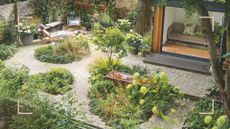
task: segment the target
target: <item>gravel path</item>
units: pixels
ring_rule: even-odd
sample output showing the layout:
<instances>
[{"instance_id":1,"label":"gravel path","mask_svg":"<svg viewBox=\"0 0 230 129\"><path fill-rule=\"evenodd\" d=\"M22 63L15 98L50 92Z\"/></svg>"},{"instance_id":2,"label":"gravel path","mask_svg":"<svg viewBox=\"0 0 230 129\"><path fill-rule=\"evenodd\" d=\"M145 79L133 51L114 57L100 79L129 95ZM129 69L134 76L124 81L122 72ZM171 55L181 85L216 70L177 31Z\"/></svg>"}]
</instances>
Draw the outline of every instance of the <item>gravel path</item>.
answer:
<instances>
[{"instance_id":1,"label":"gravel path","mask_svg":"<svg viewBox=\"0 0 230 129\"><path fill-rule=\"evenodd\" d=\"M17 64L22 64L27 66L30 70L30 74L34 74L38 73L45 72L51 68L58 67L62 67L67 69L71 71L75 78L74 87L75 94L77 98L80 103L84 103L81 108L86 114L88 120L93 124L100 127L104 128L108 128L102 120L98 116L94 115L90 112L88 107L89 99L87 95L90 85L88 82L89 72L89 65L93 63L96 59L103 56L102 54L94 49L91 50L91 55L82 59L82 60L78 61L68 64L55 64L43 63L39 61L34 58L34 49L43 46L41 45L30 45L32 46L27 46L19 48L18 52L10 59L6 61L6 65L10 65L14 63ZM206 89L212 84L212 77L210 76L179 70L158 66L147 64L142 63L143 58L130 55L123 59L124 64L129 66L134 65L140 64L140 65L148 68L152 72L159 70L165 71L169 75L170 83L179 86L184 93L202 97L207 93ZM148 121L140 126L144 129L149 129L155 126L159 121L153 117ZM191 106L187 106L189 107L182 110L182 115L186 114L188 108L191 108Z\"/></svg>"}]
</instances>

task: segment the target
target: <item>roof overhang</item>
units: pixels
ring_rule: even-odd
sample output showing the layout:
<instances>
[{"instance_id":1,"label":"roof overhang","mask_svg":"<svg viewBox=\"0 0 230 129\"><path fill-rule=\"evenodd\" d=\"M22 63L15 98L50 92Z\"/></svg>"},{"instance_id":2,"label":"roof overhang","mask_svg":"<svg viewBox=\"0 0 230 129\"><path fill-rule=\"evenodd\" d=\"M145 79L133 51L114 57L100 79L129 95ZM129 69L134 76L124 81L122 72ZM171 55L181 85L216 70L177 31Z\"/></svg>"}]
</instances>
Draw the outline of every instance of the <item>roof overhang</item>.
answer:
<instances>
[{"instance_id":1,"label":"roof overhang","mask_svg":"<svg viewBox=\"0 0 230 129\"><path fill-rule=\"evenodd\" d=\"M203 1L203 3L205 7L208 11L223 12L225 12L226 11L224 3L217 2L211 1ZM180 8L184 8L183 3L180 2L180 0L168 0L167 5L165 6ZM154 3L159 0L152 0L154 1Z\"/></svg>"}]
</instances>

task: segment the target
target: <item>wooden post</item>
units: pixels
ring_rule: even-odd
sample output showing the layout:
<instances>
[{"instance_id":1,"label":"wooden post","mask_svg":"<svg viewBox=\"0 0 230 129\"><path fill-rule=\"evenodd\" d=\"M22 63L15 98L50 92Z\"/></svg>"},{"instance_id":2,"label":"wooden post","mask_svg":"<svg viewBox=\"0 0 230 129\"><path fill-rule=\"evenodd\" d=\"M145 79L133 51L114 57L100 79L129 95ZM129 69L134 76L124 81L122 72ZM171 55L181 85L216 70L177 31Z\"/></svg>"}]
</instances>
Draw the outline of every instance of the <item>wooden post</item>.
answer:
<instances>
[{"instance_id":1,"label":"wooden post","mask_svg":"<svg viewBox=\"0 0 230 129\"><path fill-rule=\"evenodd\" d=\"M16 2L14 6L15 18L15 25L19 25L20 19L19 9L18 6L18 2ZM20 38L18 35L16 39L18 44L19 42L20 44ZM19 26L17 26L17 31L19 31Z\"/></svg>"},{"instance_id":2,"label":"wooden post","mask_svg":"<svg viewBox=\"0 0 230 129\"><path fill-rule=\"evenodd\" d=\"M154 53L160 53L161 51L162 34L163 24L163 13L164 9L163 6L157 6L154 11L154 25L153 34L152 47L153 47L152 49Z\"/></svg>"}]
</instances>

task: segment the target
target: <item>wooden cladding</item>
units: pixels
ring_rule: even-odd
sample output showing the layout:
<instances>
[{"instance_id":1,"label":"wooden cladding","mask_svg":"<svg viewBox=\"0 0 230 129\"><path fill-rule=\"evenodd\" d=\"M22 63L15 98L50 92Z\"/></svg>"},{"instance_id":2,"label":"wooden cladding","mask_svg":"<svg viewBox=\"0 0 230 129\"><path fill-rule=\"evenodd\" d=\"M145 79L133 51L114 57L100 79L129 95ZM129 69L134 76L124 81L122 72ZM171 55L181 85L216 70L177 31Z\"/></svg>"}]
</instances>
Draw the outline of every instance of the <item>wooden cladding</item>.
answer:
<instances>
[{"instance_id":1,"label":"wooden cladding","mask_svg":"<svg viewBox=\"0 0 230 129\"><path fill-rule=\"evenodd\" d=\"M152 45L153 43L152 47L153 45L153 52L158 53L162 52L161 51L162 34L163 28L163 16L164 10L163 6L157 6L154 11L154 23L153 36Z\"/></svg>"}]
</instances>

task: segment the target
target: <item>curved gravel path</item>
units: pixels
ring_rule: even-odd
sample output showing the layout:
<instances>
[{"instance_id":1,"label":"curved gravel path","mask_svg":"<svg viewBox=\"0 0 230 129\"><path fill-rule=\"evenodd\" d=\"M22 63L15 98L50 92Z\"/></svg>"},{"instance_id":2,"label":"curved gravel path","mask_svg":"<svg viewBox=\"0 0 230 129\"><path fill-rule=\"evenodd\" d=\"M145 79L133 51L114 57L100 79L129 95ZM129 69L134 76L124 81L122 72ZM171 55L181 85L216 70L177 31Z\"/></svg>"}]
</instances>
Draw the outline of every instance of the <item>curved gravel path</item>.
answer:
<instances>
[{"instance_id":1,"label":"curved gravel path","mask_svg":"<svg viewBox=\"0 0 230 129\"><path fill-rule=\"evenodd\" d=\"M92 46L91 54L87 57L83 58L82 60L78 61L68 64L54 64L44 63L39 61L34 58L34 49L35 49L44 45L32 45L30 46L20 47L17 53L9 60L5 61L6 65L10 65L13 63L17 63L25 65L30 69L30 74L34 74L38 73L45 72L51 68L58 67L62 67L70 70L74 77L75 77L75 81L73 85L75 94L79 102L84 104L80 109L86 113L87 120L89 120L91 124L93 124L102 128L108 128L102 120L102 119L97 116L92 114L89 110L88 104L90 99L86 96L91 85L88 82L89 72L89 68L90 64L93 64L96 59L104 55L97 51ZM169 75L170 83L176 85L180 87L183 93L189 94L202 97L207 93L206 89L212 85L212 78L211 76L179 70L155 65L145 64L142 62L143 58L135 56L129 55L123 59L123 63L130 66L135 65L140 65L148 68L152 72L159 70L165 71ZM140 126L144 129L150 129L158 124L160 121L153 117L148 121ZM180 112L183 117L186 114L187 110L193 106L189 106ZM182 123L178 126L180 127Z\"/></svg>"}]
</instances>

